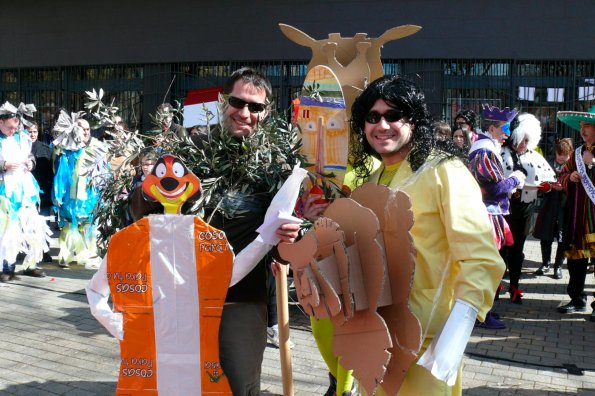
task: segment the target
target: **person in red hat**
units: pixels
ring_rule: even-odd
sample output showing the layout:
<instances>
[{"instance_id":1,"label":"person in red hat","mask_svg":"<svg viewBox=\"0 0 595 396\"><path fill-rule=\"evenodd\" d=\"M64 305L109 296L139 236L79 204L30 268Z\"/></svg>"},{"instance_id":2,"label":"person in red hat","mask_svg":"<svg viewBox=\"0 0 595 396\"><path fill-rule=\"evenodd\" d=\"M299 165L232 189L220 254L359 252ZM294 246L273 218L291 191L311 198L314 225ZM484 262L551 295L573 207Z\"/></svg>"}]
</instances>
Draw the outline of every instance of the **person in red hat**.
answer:
<instances>
[{"instance_id":1,"label":"person in red hat","mask_svg":"<svg viewBox=\"0 0 595 396\"><path fill-rule=\"evenodd\" d=\"M562 171L561 178L561 183L567 194L567 203L565 217L564 244L566 248L565 254L568 259L569 282L567 288L567 292L571 299L570 302L557 308L560 313L566 314L586 311L587 299L584 289L589 259L595 257L595 195L595 172L593 168L595 164L595 106L592 106L588 112L566 111L558 112L557 116L559 120L574 129L579 130L584 143L577 147ZM595 322L595 314L592 310L590 321ZM595 311L595 301L591 303L591 308Z\"/></svg>"}]
</instances>

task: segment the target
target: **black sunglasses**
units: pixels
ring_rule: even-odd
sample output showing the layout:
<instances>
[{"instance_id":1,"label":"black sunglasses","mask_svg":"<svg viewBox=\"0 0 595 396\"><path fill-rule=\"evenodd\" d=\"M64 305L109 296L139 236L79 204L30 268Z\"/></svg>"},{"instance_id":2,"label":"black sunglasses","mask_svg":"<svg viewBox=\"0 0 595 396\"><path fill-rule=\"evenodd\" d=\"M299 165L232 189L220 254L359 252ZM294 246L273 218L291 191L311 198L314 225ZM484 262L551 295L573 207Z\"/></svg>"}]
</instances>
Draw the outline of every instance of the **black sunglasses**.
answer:
<instances>
[{"instance_id":1,"label":"black sunglasses","mask_svg":"<svg viewBox=\"0 0 595 396\"><path fill-rule=\"evenodd\" d=\"M365 118L365 122L372 124L376 124L380 122L381 118L384 118L386 122L394 122L398 121L404 117L404 113L400 111L396 110L389 110L382 114L376 111L372 111L367 114Z\"/></svg>"},{"instance_id":2,"label":"black sunglasses","mask_svg":"<svg viewBox=\"0 0 595 396\"><path fill-rule=\"evenodd\" d=\"M229 96L227 100L229 105L237 109L242 109L247 106L250 113L260 113L266 109L266 104L262 103L252 102L248 102L241 99L233 96Z\"/></svg>"}]
</instances>

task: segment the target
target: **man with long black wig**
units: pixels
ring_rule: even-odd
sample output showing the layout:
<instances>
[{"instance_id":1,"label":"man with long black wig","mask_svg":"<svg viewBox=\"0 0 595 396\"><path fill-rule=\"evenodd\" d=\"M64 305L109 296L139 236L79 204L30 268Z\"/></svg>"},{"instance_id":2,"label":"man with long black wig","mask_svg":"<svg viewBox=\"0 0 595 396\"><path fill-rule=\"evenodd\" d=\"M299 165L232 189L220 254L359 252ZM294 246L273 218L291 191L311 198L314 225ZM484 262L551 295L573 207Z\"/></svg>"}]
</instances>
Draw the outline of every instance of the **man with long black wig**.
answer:
<instances>
[{"instance_id":1,"label":"man with long black wig","mask_svg":"<svg viewBox=\"0 0 595 396\"><path fill-rule=\"evenodd\" d=\"M399 395L440 395L461 394L461 359L476 318L483 320L493 303L494 293L504 271L504 264L494 244L490 222L477 184L465 165L465 153L450 141L437 141L432 129L432 121L426 105L424 94L410 80L397 76L386 76L373 81L355 101L352 108L351 132L352 139L351 152L356 175L360 178L406 192L411 198L414 223L410 231L416 248L415 273L408 304L422 325L423 343L416 362L409 367L406 377L399 391ZM382 166L372 173L370 155L382 160ZM393 345L398 345L398 340L393 340ZM387 265L400 265L392 262Z\"/></svg>"}]
</instances>

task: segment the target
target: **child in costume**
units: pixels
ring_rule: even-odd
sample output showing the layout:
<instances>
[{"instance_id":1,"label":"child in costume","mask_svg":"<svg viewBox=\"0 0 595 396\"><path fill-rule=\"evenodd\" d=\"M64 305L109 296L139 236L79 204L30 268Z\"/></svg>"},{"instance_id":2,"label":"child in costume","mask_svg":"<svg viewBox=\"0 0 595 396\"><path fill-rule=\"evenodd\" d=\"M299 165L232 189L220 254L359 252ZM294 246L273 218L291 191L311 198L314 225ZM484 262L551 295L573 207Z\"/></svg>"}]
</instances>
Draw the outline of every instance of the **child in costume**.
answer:
<instances>
[{"instance_id":1,"label":"child in costume","mask_svg":"<svg viewBox=\"0 0 595 396\"><path fill-rule=\"evenodd\" d=\"M130 224L149 214L162 213L163 209L162 205L156 202L145 202L144 198L143 198L141 186L146 177L151 173L158 158L156 151L151 150L140 155L140 173L135 176L132 181L132 188L129 194L129 204L127 210L127 216ZM139 201L143 201L143 204L139 204Z\"/></svg>"},{"instance_id":2,"label":"child in costume","mask_svg":"<svg viewBox=\"0 0 595 396\"><path fill-rule=\"evenodd\" d=\"M62 110L54 129L57 136L53 143L56 150L56 154L54 186L52 199L59 212L60 217L59 224L62 229L60 240L59 265L65 269L69 262L76 262L90 266L98 266L100 260L97 256L96 243L96 225L93 221L93 210L98 201L100 188L103 180L109 173L106 160L107 148L103 143L91 137L89 123L81 117L82 113L74 113L70 116Z\"/></svg>"},{"instance_id":3,"label":"child in costume","mask_svg":"<svg viewBox=\"0 0 595 396\"><path fill-rule=\"evenodd\" d=\"M31 115L35 110L35 106L21 104L18 109L6 101L0 108L0 259L3 264L2 274L0 278L2 282L15 280L16 257L19 252L25 252L25 257L23 263L24 273L28 275L43 276L43 271L36 268L36 263L42 260L43 252L49 250L48 241L49 230L43 217L39 215L37 207L40 202L39 187L31 172L34 166L34 158L31 154L31 147L32 143L27 133L23 131L24 120L22 115Z\"/></svg>"},{"instance_id":4,"label":"child in costume","mask_svg":"<svg viewBox=\"0 0 595 396\"><path fill-rule=\"evenodd\" d=\"M552 183L550 191L543 191L544 195L534 229L533 236L540 241L542 257L542 264L539 269L534 273L537 275L544 275L549 271L553 240L557 240L558 246L555 257L553 277L556 279L562 279L562 266L564 259L564 249L561 244L564 220L564 209L566 201L566 195L560 183ZM564 166L574 151L572 139L568 138L556 139L555 159L552 163L552 167L556 174L558 179Z\"/></svg>"}]
</instances>

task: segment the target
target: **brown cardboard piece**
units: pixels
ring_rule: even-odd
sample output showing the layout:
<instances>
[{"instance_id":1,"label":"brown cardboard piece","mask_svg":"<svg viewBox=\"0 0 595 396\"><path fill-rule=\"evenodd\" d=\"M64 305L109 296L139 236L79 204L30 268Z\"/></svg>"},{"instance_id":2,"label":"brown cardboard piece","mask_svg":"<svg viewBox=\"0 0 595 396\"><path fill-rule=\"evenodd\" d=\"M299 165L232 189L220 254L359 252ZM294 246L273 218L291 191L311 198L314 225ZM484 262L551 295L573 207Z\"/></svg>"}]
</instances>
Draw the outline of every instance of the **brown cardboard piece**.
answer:
<instances>
[{"instance_id":1,"label":"brown cardboard piece","mask_svg":"<svg viewBox=\"0 0 595 396\"><path fill-rule=\"evenodd\" d=\"M340 325L352 318L355 310L355 303L352 297L350 282L349 266L348 257L344 241L345 235L339 228L338 224L327 218L318 218L314 225L314 229L319 245L316 257L320 269L332 286L334 290L340 291L340 296L342 301L343 315L337 315L332 318L334 325Z\"/></svg>"},{"instance_id":2,"label":"brown cardboard piece","mask_svg":"<svg viewBox=\"0 0 595 396\"><path fill-rule=\"evenodd\" d=\"M341 310L341 303L339 297L326 278L321 272L315 259L316 253L318 249L318 243L315 232L307 232L302 239L292 244L282 243L278 245L279 254L286 260L291 262L291 265L294 272L294 279L298 300L306 312L311 316L318 318L327 318L335 316L339 314Z\"/></svg>"},{"instance_id":3,"label":"brown cardboard piece","mask_svg":"<svg viewBox=\"0 0 595 396\"><path fill-rule=\"evenodd\" d=\"M342 356L342 365L348 369L353 369L355 377L359 379L363 387L371 394L382 380L391 355L387 350L392 344L387 325L377 311L379 297L383 291L390 293L390 288L382 288L388 272L383 248L379 222L373 211L348 198L342 198L334 201L326 210L328 217L320 218L316 221L313 228L299 241L292 245L280 244L278 248L280 255L292 265L296 282L296 291L299 299L308 313L317 318L330 317L334 324L333 353L337 356ZM330 304L324 302L327 295L335 296L332 290L336 290L343 303L340 312L332 313L326 308ZM317 290L321 296L319 306L311 296L315 294L311 290ZM311 270L315 277L303 280L303 271ZM332 289L321 291L326 281ZM315 245L317 250L313 252Z\"/></svg>"},{"instance_id":4,"label":"brown cardboard piece","mask_svg":"<svg viewBox=\"0 0 595 396\"><path fill-rule=\"evenodd\" d=\"M367 183L353 191L351 198L376 213L384 240L384 248L388 265L388 275L393 302L390 306L381 307L377 310L386 322L392 338L393 348L389 350L392 354L382 386L387 395L395 395L400 387L409 367L415 359L422 343L422 333L419 321L409 308L408 301L413 281L415 266L414 258L416 254L412 238L409 233L414 221L410 199L406 193L398 190L391 190L385 186Z\"/></svg>"},{"instance_id":5,"label":"brown cardboard piece","mask_svg":"<svg viewBox=\"0 0 595 396\"><path fill-rule=\"evenodd\" d=\"M334 329L333 353L337 356L342 356L341 364L348 369L353 369L354 374L368 393L372 394L385 375L386 367L391 357L387 350L392 344L386 323L377 312L377 305L386 273L386 261L381 242L380 226L376 215L369 209L348 198L334 200L325 211L325 216L334 220L345 234L345 242L347 246L357 245L365 295L367 300L367 309L359 310L356 303L356 311L352 318ZM363 292L353 290L354 294Z\"/></svg>"},{"instance_id":6,"label":"brown cardboard piece","mask_svg":"<svg viewBox=\"0 0 595 396\"><path fill-rule=\"evenodd\" d=\"M421 325L409 308L408 301L413 280L415 248L409 231L413 224L410 197L402 191L393 191L386 187L368 183L355 190L352 195L353 199L345 198L338 199L331 203L325 212L325 218L318 219L311 230L299 241L293 244L279 244L279 254L293 266L298 298L308 313L317 318L330 317L335 325L333 351L336 356L342 356L341 364L347 369L353 369L355 376L370 395L380 382L387 394L396 394L401 385L409 367L414 361L421 346Z\"/></svg>"}]
</instances>

